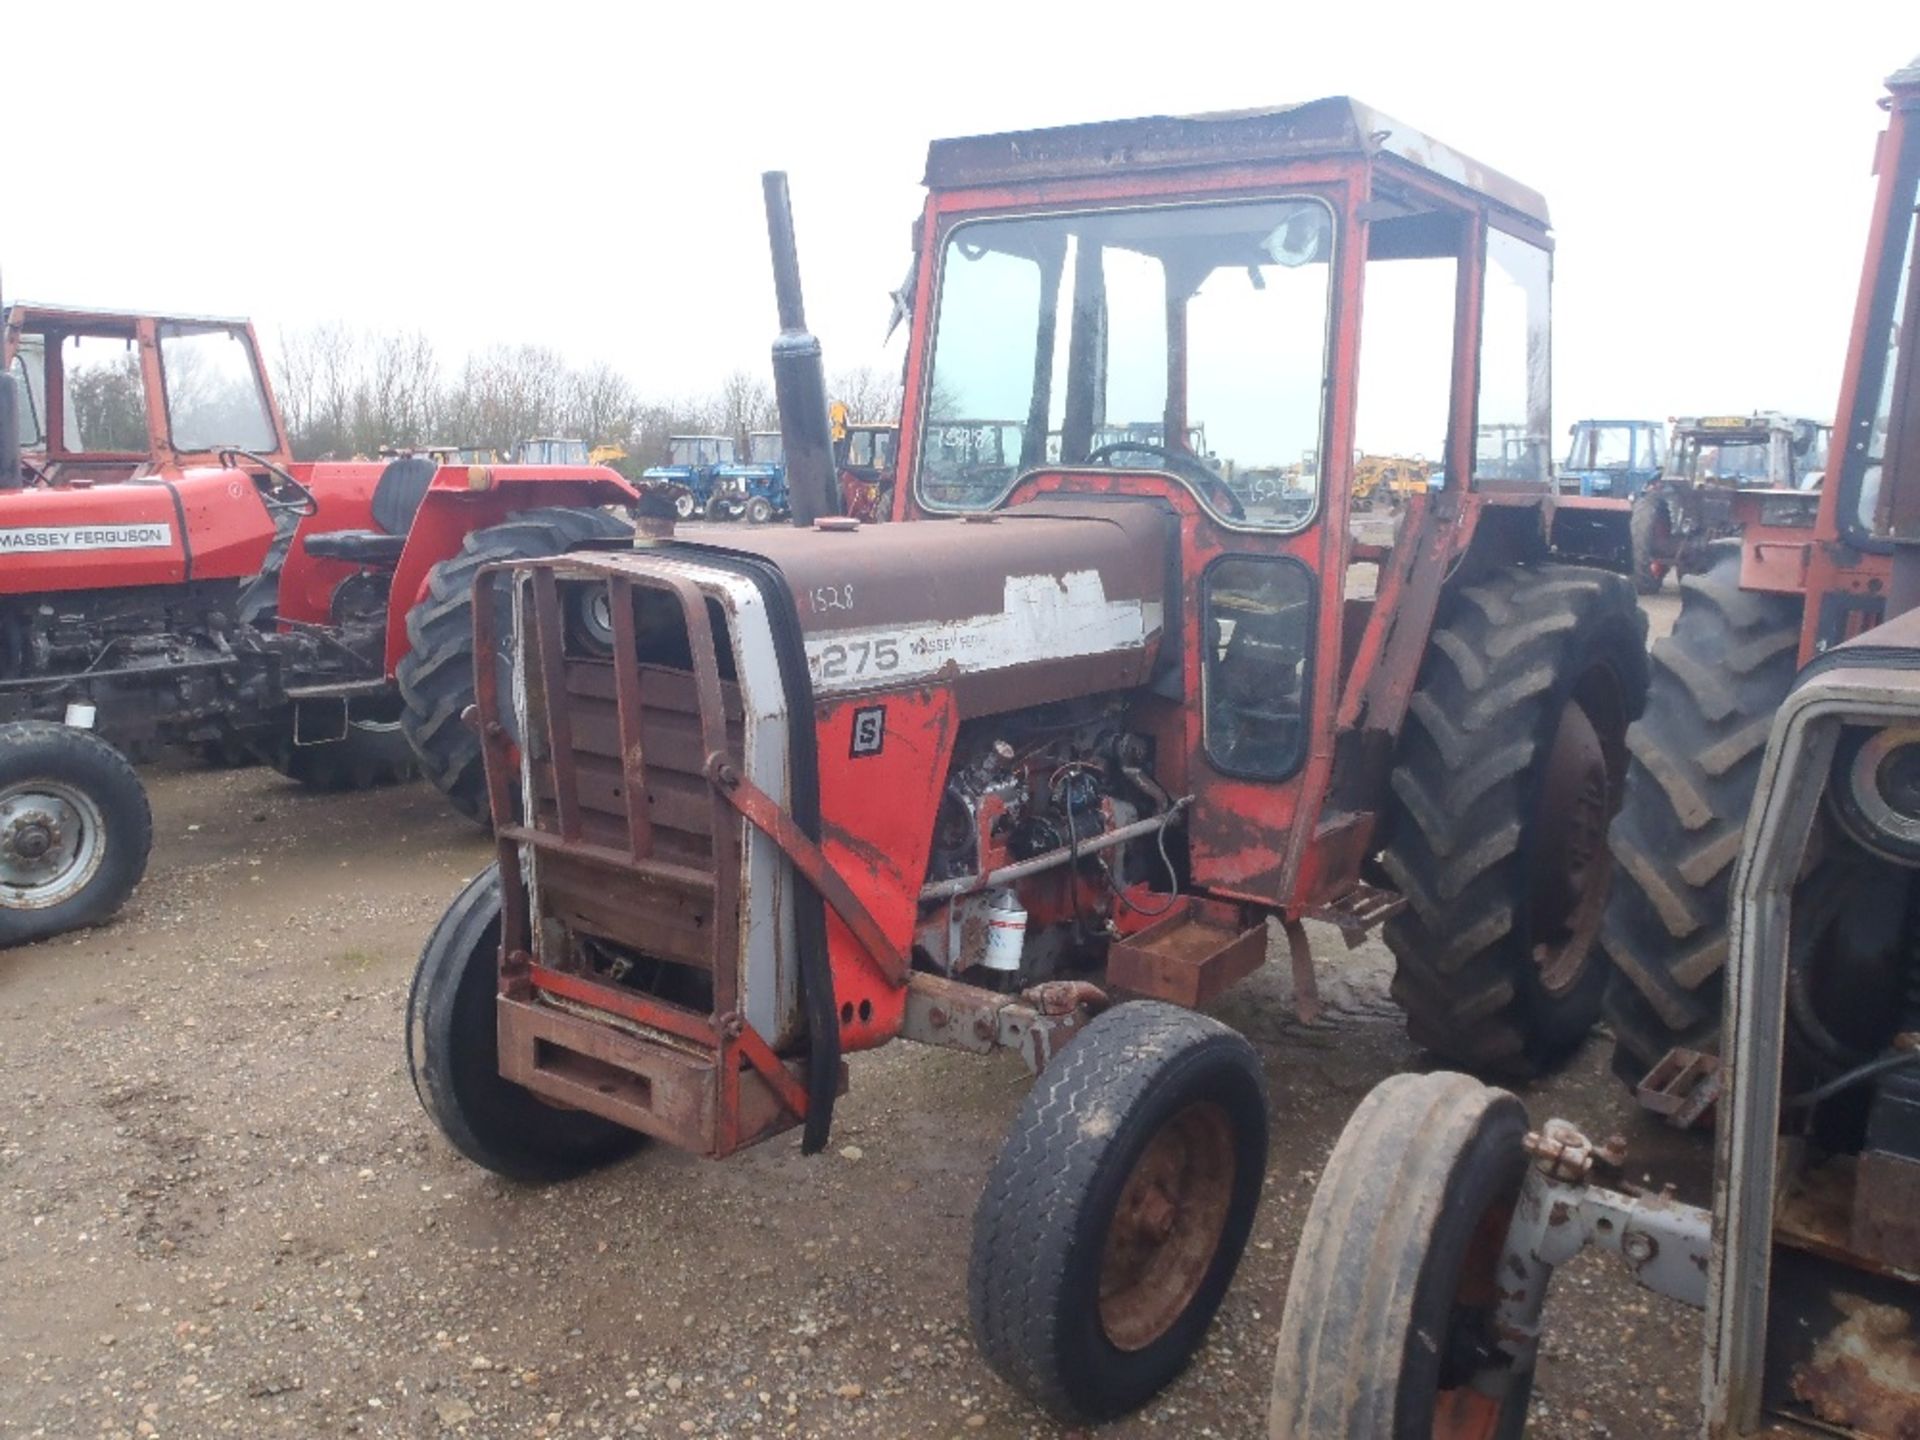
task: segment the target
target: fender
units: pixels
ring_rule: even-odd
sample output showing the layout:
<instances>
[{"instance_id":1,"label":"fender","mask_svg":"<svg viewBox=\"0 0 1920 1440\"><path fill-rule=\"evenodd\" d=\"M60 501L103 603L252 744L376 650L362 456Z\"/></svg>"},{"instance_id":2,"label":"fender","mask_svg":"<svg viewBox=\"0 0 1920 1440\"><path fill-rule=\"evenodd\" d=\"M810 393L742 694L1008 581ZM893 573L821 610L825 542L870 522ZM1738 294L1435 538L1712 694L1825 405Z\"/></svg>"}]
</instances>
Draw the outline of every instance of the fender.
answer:
<instances>
[{"instance_id":1,"label":"fender","mask_svg":"<svg viewBox=\"0 0 1920 1440\"><path fill-rule=\"evenodd\" d=\"M415 517L390 590L385 665L389 679L410 648L406 630L406 615L425 592L430 570L458 553L467 534L503 523L514 514L538 508L586 508L631 504L639 498L635 488L610 468L594 466L517 466L471 467L457 465L440 467ZM490 483L477 490L472 483L475 472L483 472Z\"/></svg>"},{"instance_id":2,"label":"fender","mask_svg":"<svg viewBox=\"0 0 1920 1440\"><path fill-rule=\"evenodd\" d=\"M347 562L313 557L306 552L304 541L307 535L374 528L371 513L371 497L385 463L355 461L296 464L290 467L292 473L316 495L316 513L300 519L282 565L277 605L281 619L323 625L330 622L332 598L340 584L360 568Z\"/></svg>"},{"instance_id":3,"label":"fender","mask_svg":"<svg viewBox=\"0 0 1920 1440\"><path fill-rule=\"evenodd\" d=\"M274 526L250 477L244 471L207 467L186 470L176 477L153 477L96 486L60 486L11 492L0 504L0 594L18 595L248 578L260 569L272 540Z\"/></svg>"}]
</instances>

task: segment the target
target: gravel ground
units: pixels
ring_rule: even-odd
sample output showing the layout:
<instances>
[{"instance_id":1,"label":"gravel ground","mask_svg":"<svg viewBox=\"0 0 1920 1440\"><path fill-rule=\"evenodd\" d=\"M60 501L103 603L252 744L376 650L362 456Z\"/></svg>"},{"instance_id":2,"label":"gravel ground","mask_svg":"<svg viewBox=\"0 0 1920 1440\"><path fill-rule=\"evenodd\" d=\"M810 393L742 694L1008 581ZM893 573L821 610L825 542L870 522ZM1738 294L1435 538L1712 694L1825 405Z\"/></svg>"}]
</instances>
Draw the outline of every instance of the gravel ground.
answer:
<instances>
[{"instance_id":1,"label":"gravel ground","mask_svg":"<svg viewBox=\"0 0 1920 1440\"><path fill-rule=\"evenodd\" d=\"M965 1335L964 1265L972 1205L1026 1084L1019 1067L904 1046L857 1058L832 1150L804 1160L791 1134L719 1165L656 1149L587 1179L545 1191L506 1185L460 1160L427 1124L405 1074L401 1030L406 988L420 940L488 848L424 787L350 796L308 796L268 773L151 770L157 851L146 885L111 927L0 955L0 1436L1062 1436L991 1376ZM1403 1037L1379 946L1348 953L1331 931L1314 933L1327 1017L1309 1028L1292 1019L1283 963L1227 994L1215 1012L1254 1039L1275 1096L1272 1167L1251 1250L1199 1361L1163 1398L1103 1435L1262 1436L1272 1349L1297 1231L1320 1168L1350 1109L1378 1078L1425 1062ZM1694 1433L1701 1329L1696 1315L1636 1290L1600 1256L1563 1271L1552 1299L1531 1435L1653 1439ZM1637 1165L1700 1195L1707 1161L1699 1146L1641 1123L1604 1075L1606 1041L1598 1036L1568 1072L1525 1097L1536 1120L1551 1112L1633 1139ZM1671 623L1672 597L1653 602L1657 630Z\"/></svg>"}]
</instances>

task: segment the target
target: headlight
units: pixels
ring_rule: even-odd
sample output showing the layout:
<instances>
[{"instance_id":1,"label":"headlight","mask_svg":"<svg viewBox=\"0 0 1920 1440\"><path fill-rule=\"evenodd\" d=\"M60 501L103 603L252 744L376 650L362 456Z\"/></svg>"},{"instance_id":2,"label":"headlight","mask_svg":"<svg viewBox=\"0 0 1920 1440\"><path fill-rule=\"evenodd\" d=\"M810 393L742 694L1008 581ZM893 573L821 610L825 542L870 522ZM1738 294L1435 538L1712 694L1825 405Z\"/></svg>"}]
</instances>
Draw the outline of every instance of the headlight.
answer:
<instances>
[{"instance_id":1,"label":"headlight","mask_svg":"<svg viewBox=\"0 0 1920 1440\"><path fill-rule=\"evenodd\" d=\"M1920 725L1897 725L1881 729L1849 728L1842 736L1835 755L1829 793L1835 815L1848 835L1873 853L1905 865L1920 865Z\"/></svg>"}]
</instances>

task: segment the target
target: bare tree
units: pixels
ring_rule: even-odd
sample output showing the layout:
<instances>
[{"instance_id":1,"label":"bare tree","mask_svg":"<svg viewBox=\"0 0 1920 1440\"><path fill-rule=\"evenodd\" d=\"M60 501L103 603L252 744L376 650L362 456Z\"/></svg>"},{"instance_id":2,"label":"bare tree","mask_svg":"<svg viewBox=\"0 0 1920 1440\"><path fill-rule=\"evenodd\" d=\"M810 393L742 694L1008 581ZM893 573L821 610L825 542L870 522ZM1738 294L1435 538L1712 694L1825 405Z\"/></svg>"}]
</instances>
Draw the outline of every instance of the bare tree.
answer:
<instances>
[{"instance_id":1,"label":"bare tree","mask_svg":"<svg viewBox=\"0 0 1920 1440\"><path fill-rule=\"evenodd\" d=\"M856 421L881 422L898 421L902 406L902 387L899 377L873 367L858 367L839 371L829 379L828 390L831 399L846 405L850 419Z\"/></svg>"}]
</instances>

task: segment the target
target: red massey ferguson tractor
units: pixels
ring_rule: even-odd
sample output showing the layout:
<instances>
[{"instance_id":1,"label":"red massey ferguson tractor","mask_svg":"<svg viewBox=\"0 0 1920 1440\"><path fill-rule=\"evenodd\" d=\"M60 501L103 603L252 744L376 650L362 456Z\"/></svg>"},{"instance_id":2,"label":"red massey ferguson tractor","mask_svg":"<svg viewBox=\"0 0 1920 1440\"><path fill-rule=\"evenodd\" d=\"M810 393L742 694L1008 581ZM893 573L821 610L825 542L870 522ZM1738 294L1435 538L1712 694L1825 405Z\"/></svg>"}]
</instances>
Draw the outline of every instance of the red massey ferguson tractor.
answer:
<instances>
[{"instance_id":1,"label":"red massey ferguson tractor","mask_svg":"<svg viewBox=\"0 0 1920 1440\"><path fill-rule=\"evenodd\" d=\"M485 820L478 740L458 719L472 699L471 575L484 562L628 536L631 524L601 507L629 503L636 493L612 472L593 466L459 466L413 456L378 462L294 464L247 323L16 304L7 313L3 358L12 394L0 462L0 944L32 939L106 917L139 881L150 837L145 798L115 749L159 741L252 750L301 782L325 788L379 783L421 766L466 814Z\"/></svg>"},{"instance_id":2,"label":"red massey ferguson tractor","mask_svg":"<svg viewBox=\"0 0 1920 1440\"><path fill-rule=\"evenodd\" d=\"M551 1180L626 1152L647 1136L716 1158L797 1125L807 1152L825 1144L849 1054L900 1039L1020 1056L1039 1074L979 1202L968 1285L975 1337L1002 1376L1063 1417L1110 1417L1152 1396L1195 1351L1238 1263L1266 1172L1266 1085L1250 1045L1197 1008L1267 960L1272 925L1289 940L1298 1008L1316 1010L1303 919L1330 920L1355 940L1384 922L1412 1035L1460 1064L1522 1074L1559 1061L1595 1021L1604 973L1594 942L1609 874L1605 843L1646 681L1644 626L1627 577L1580 562L1623 546L1624 514L1558 512L1546 475L1550 250L1544 202L1530 190L1347 98L1234 117L1158 118L935 143L928 159L893 521L873 526L839 514L818 347L804 331L782 177L768 177L782 331L774 359L797 524L746 531L656 521L629 552L486 568L476 647L512 662L479 672L479 725L499 856L455 901L426 945L409 1000L409 1057L420 1099L455 1147L504 1176ZM1447 487L1411 495L1395 530L1364 544L1349 529L1357 436L1446 456ZM1530 427L1537 474L1475 480L1475 436L1498 421ZM1209 449L1097 439L1109 418L1147 415L1171 438L1204 431ZM1370 344L1390 358L1400 385L1368 390Z\"/></svg>"}]
</instances>

